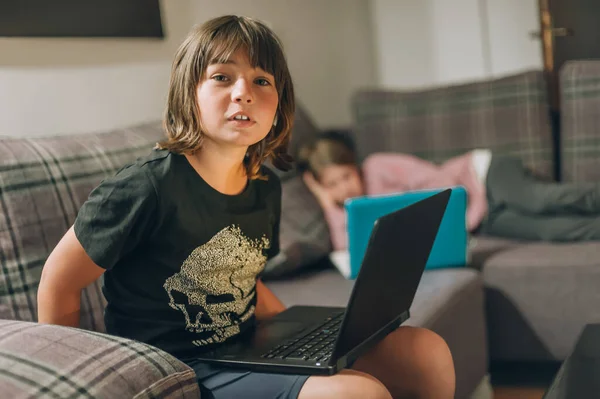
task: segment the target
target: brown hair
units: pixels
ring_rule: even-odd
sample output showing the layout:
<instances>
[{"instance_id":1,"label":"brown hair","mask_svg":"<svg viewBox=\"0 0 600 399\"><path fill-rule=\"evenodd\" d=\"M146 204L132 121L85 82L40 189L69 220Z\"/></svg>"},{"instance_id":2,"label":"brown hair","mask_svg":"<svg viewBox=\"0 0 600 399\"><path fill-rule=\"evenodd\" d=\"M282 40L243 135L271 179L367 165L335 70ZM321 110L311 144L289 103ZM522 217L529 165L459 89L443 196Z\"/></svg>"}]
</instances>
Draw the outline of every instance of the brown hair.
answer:
<instances>
[{"instance_id":1,"label":"brown hair","mask_svg":"<svg viewBox=\"0 0 600 399\"><path fill-rule=\"evenodd\" d=\"M276 168L286 171L290 169L292 158L287 153L294 118L295 102L293 85L281 43L273 31L261 22L247 17L229 15L212 19L201 25L194 27L177 51L173 62L164 123L167 139L159 143L157 147L179 153L192 153L201 148L204 136L202 129L195 91L208 66L213 63L225 63L236 50L241 48L246 50L252 66L260 68L274 76L279 101L276 117L277 123L263 140L249 147L245 161L246 173L250 179L266 178L260 174L260 165L269 159Z\"/></svg>"},{"instance_id":2,"label":"brown hair","mask_svg":"<svg viewBox=\"0 0 600 399\"><path fill-rule=\"evenodd\" d=\"M302 172L308 170L319 180L320 174L325 167L333 165L345 165L358 166L357 158L352 140L347 134L337 131L327 131L320 135L312 142L300 148L297 163L298 169Z\"/></svg>"}]
</instances>

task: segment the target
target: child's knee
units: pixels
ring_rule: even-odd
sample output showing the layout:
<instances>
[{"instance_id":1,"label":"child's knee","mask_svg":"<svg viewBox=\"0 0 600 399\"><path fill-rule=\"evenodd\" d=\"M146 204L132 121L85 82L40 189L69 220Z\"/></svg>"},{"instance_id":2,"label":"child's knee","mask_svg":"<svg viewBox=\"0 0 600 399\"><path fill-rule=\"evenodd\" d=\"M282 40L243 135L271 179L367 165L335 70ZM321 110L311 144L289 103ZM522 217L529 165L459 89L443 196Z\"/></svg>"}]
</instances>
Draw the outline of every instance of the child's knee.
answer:
<instances>
[{"instance_id":1,"label":"child's knee","mask_svg":"<svg viewBox=\"0 0 600 399\"><path fill-rule=\"evenodd\" d=\"M418 345L425 350L443 355L450 355L450 350L445 340L441 336L434 332L430 330L423 328L417 328L416 334L417 334Z\"/></svg>"},{"instance_id":2,"label":"child's knee","mask_svg":"<svg viewBox=\"0 0 600 399\"><path fill-rule=\"evenodd\" d=\"M399 334L404 334L411 337L403 337L402 341L409 345L411 349L413 359L416 367L422 366L430 370L436 369L441 370L453 370L453 361L451 352L446 342L441 336L434 332L424 328L410 327L408 328L404 327L398 330Z\"/></svg>"},{"instance_id":3,"label":"child's knee","mask_svg":"<svg viewBox=\"0 0 600 399\"><path fill-rule=\"evenodd\" d=\"M299 395L299 399L306 399L328 397L335 398L360 399L364 398L383 399L391 399L392 396L383 383L371 375L353 370L346 369L333 376L325 377L310 377L304 385Z\"/></svg>"}]
</instances>

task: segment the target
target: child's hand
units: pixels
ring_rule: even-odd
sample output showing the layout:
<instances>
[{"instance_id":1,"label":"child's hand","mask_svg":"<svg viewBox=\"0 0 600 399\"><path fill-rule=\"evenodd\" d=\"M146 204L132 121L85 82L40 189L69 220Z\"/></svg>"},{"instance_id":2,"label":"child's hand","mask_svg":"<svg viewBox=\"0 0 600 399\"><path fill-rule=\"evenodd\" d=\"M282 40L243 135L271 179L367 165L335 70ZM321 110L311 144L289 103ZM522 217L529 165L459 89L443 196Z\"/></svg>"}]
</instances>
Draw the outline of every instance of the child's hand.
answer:
<instances>
[{"instance_id":1,"label":"child's hand","mask_svg":"<svg viewBox=\"0 0 600 399\"><path fill-rule=\"evenodd\" d=\"M302 176L304 182L314 196L315 196L322 208L327 208L334 205L334 202L331 198L327 192L320 183L316 180L311 172L305 171Z\"/></svg>"}]
</instances>

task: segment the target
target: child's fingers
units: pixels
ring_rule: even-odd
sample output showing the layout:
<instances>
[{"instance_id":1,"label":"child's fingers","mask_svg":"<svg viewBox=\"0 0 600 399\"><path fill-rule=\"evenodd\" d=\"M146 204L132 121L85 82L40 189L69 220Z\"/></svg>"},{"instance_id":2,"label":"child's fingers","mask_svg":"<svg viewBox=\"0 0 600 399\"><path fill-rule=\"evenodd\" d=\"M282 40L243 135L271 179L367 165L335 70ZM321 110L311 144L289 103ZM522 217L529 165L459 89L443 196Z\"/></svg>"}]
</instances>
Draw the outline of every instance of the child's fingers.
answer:
<instances>
[{"instance_id":1,"label":"child's fingers","mask_svg":"<svg viewBox=\"0 0 600 399\"><path fill-rule=\"evenodd\" d=\"M316 181L311 173L307 171L303 173L303 179L307 185L311 186L315 186L316 185Z\"/></svg>"}]
</instances>

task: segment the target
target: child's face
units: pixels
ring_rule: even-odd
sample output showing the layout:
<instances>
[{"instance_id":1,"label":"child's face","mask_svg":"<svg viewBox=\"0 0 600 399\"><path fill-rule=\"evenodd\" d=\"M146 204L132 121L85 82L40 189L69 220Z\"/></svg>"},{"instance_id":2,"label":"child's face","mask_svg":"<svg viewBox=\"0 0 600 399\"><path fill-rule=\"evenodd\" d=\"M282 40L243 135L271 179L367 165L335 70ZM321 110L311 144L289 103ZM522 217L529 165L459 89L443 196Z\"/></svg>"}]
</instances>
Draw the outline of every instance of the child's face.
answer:
<instances>
[{"instance_id":1,"label":"child's face","mask_svg":"<svg viewBox=\"0 0 600 399\"><path fill-rule=\"evenodd\" d=\"M213 64L208 66L202 79L197 88L197 101L201 121L206 138L222 146L243 148L244 152L247 148L263 139L272 127L278 104L278 95L273 76L259 68L252 68L245 50L237 50L225 64ZM248 117L241 120L240 116Z\"/></svg>"},{"instance_id":2,"label":"child's face","mask_svg":"<svg viewBox=\"0 0 600 399\"><path fill-rule=\"evenodd\" d=\"M363 189L362 180L358 168L353 165L331 165L324 168L320 171L319 182L333 200L339 205L343 205L344 201L347 199L363 195Z\"/></svg>"}]
</instances>

